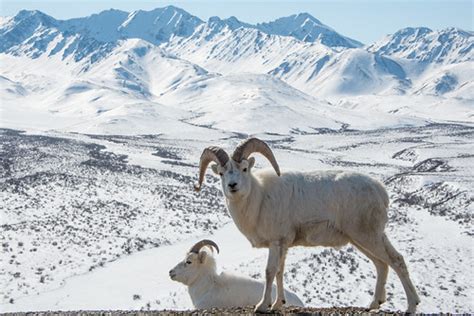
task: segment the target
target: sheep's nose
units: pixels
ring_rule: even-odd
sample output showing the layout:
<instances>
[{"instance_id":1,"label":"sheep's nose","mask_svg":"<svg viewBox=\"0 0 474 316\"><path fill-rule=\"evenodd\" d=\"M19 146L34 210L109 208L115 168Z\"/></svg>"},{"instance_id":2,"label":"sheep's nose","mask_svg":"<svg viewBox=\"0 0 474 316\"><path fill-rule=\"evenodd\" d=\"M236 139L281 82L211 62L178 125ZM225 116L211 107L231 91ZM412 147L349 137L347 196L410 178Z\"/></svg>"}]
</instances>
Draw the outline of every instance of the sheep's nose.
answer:
<instances>
[{"instance_id":1,"label":"sheep's nose","mask_svg":"<svg viewBox=\"0 0 474 316\"><path fill-rule=\"evenodd\" d=\"M237 184L236 182L232 182L234 183L229 183L228 186L232 189L234 189Z\"/></svg>"},{"instance_id":2,"label":"sheep's nose","mask_svg":"<svg viewBox=\"0 0 474 316\"><path fill-rule=\"evenodd\" d=\"M170 278L174 278L175 276L175 274L173 270L170 270L169 273Z\"/></svg>"}]
</instances>

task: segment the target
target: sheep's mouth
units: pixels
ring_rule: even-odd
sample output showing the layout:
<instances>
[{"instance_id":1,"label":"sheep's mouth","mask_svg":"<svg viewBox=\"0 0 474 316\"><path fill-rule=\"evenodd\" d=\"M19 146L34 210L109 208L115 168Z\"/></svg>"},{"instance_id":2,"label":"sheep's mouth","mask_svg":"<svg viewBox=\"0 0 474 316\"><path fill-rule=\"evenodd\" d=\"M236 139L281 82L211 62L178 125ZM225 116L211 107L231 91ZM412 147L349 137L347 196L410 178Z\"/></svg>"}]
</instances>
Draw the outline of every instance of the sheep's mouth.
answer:
<instances>
[{"instance_id":1,"label":"sheep's mouth","mask_svg":"<svg viewBox=\"0 0 474 316\"><path fill-rule=\"evenodd\" d=\"M231 194L232 193L235 193L239 191L238 189L230 189Z\"/></svg>"},{"instance_id":2,"label":"sheep's mouth","mask_svg":"<svg viewBox=\"0 0 474 316\"><path fill-rule=\"evenodd\" d=\"M170 272L170 279L174 280L176 276L176 274L171 274Z\"/></svg>"}]
</instances>

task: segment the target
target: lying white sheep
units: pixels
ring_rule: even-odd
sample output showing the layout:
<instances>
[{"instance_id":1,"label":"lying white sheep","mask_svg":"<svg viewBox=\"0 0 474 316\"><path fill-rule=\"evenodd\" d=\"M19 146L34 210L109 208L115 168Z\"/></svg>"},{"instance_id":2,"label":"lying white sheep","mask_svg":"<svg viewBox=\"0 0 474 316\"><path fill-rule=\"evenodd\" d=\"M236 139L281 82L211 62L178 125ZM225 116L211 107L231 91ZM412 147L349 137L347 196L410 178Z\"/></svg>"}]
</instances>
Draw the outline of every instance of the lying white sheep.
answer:
<instances>
[{"instance_id":1,"label":"lying white sheep","mask_svg":"<svg viewBox=\"0 0 474 316\"><path fill-rule=\"evenodd\" d=\"M264 284L252 279L234 275L224 272L218 274L216 268L216 262L210 247L214 247L219 252L218 246L212 240L202 240L194 245L186 255L185 259L174 267L169 273L171 279L182 283L188 286L189 293L194 306L199 309L237 307L243 307L256 304L259 299L264 288ZM292 292L286 291L286 295L289 305L298 306L303 306L301 300Z\"/></svg>"},{"instance_id":2,"label":"lying white sheep","mask_svg":"<svg viewBox=\"0 0 474 316\"><path fill-rule=\"evenodd\" d=\"M386 300L385 287L389 266L394 269L401 281L407 297L408 312L415 312L417 305L420 301L415 288L410 279L407 267L402 256L395 249L384 232L387 220L388 194L381 183L363 174L344 171L287 172L281 174L278 164L269 146L259 139L253 138L245 141L237 147L231 157L220 147L208 147L203 151L200 161L199 183L195 186L196 190L200 190L208 164L213 160L212 170L220 176L227 207L236 225L255 248L269 248L269 254L265 273L266 283L262 298L256 307L256 311L265 311L269 308L278 309L285 303L283 280L285 258L289 247L298 246L321 246L340 247L350 242L373 262L377 271L377 279L372 303L369 309L376 309ZM275 171L265 170L251 172L256 159L248 156L255 152L263 154L271 163ZM277 283L277 299L272 301L272 286L275 276Z\"/></svg>"}]
</instances>

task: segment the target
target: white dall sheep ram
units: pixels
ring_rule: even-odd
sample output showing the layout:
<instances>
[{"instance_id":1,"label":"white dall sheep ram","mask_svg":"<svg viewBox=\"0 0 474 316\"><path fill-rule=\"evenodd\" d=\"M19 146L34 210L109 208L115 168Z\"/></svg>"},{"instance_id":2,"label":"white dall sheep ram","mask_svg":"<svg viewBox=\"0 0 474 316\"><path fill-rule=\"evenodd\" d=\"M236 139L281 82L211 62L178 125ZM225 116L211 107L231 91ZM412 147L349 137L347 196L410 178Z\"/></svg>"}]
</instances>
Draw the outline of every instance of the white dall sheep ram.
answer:
<instances>
[{"instance_id":1,"label":"white dall sheep ram","mask_svg":"<svg viewBox=\"0 0 474 316\"><path fill-rule=\"evenodd\" d=\"M264 288L264 284L255 280L238 276L223 272L218 274L216 268L216 261L212 254L212 248L208 247L213 247L219 252L218 246L212 240L202 240L194 245L186 255L184 260L176 265L169 273L171 279L182 283L188 286L189 293L194 306L199 309L208 308L213 308L242 307L251 305L255 305L258 301ZM301 300L293 293L287 291L288 303L295 306L303 306Z\"/></svg>"},{"instance_id":2,"label":"white dall sheep ram","mask_svg":"<svg viewBox=\"0 0 474 316\"><path fill-rule=\"evenodd\" d=\"M373 262L377 271L377 277L373 300L368 308L377 309L386 300L385 287L389 266L394 269L400 279L406 293L408 306L407 311L414 312L420 300L412 283L402 255L397 252L383 231L387 221L388 195L382 183L362 174L343 171L286 172L280 174L280 170L272 151L266 143L256 138L251 138L243 142L236 148L231 157L220 147L209 147L204 149L200 161L199 181L195 186L195 190L200 190L208 164L213 160L212 171L220 176L227 207L236 225L254 247L270 249L265 273L266 284L261 301L256 305L256 311L266 311L270 306L273 310L280 309L285 302L283 279L285 259L289 247L298 246L321 246L340 247L350 242ZM253 153L260 153L269 160L275 171L268 170L252 171L255 161L253 157L248 157ZM277 297L272 306L272 285L276 275L277 285Z\"/></svg>"}]
</instances>

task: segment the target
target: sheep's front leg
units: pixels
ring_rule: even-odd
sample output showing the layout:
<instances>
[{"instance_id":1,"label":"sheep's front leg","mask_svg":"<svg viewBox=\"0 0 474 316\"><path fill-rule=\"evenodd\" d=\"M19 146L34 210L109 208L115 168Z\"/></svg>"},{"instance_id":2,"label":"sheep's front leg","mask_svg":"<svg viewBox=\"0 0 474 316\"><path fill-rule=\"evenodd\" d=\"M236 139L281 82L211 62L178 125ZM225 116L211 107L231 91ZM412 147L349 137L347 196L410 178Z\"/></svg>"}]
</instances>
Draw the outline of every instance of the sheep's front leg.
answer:
<instances>
[{"instance_id":1,"label":"sheep's front leg","mask_svg":"<svg viewBox=\"0 0 474 316\"><path fill-rule=\"evenodd\" d=\"M272 310L279 310L286 302L283 283L284 270L285 266L285 261L287 252L287 248L282 246L281 248L280 246L279 260L279 264L278 271L276 275L277 291L277 296L272 306Z\"/></svg>"},{"instance_id":2,"label":"sheep's front leg","mask_svg":"<svg viewBox=\"0 0 474 316\"><path fill-rule=\"evenodd\" d=\"M279 244L275 243L270 245L268 259L265 274L266 279L264 291L263 296L260 302L256 305L255 312L264 312L268 310L271 306L272 285L276 274L278 270L280 258L280 248Z\"/></svg>"}]
</instances>

